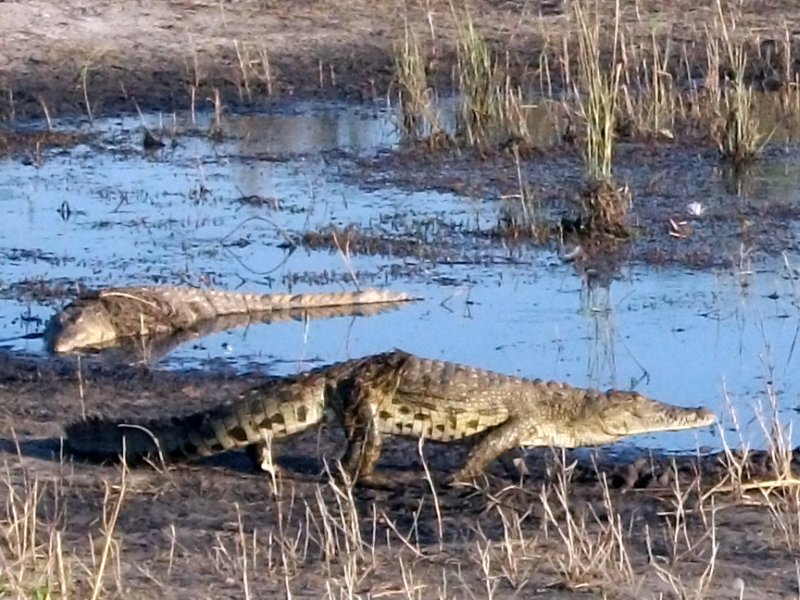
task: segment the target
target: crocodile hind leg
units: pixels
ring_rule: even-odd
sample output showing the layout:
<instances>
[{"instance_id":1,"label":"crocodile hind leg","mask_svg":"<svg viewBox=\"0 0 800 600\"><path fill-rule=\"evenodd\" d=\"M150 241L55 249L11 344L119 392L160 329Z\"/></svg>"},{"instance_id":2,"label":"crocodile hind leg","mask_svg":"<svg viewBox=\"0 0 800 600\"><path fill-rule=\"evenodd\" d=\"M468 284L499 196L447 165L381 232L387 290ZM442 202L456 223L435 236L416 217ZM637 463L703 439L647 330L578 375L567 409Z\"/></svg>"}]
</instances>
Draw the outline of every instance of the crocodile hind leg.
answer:
<instances>
[{"instance_id":1,"label":"crocodile hind leg","mask_svg":"<svg viewBox=\"0 0 800 600\"><path fill-rule=\"evenodd\" d=\"M378 421L381 404L385 398L381 392L376 390L374 384L355 380L345 387L348 389L336 391L339 398L337 413L346 435L347 448L341 462L345 473L354 481L368 485L386 486L389 480L373 472L379 458L383 440Z\"/></svg>"}]
</instances>

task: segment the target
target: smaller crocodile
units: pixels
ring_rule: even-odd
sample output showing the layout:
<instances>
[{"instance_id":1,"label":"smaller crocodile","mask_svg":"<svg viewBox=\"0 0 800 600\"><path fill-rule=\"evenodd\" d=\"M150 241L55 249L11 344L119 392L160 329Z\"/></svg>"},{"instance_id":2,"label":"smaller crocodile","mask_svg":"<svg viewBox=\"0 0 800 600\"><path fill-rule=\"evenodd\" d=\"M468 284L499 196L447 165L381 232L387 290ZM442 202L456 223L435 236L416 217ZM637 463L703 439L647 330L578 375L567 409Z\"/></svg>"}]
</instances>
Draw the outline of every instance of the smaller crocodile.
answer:
<instances>
[{"instance_id":1,"label":"smaller crocodile","mask_svg":"<svg viewBox=\"0 0 800 600\"><path fill-rule=\"evenodd\" d=\"M255 324L270 324L292 320L301 321L347 317L369 317L395 310L400 306L396 303L375 303L371 304L348 305L284 310L251 314L232 314L201 321L189 329L183 329L173 333L144 336L119 338L114 345L115 356L133 364L149 364L172 352L175 348L188 342L220 332L251 326Z\"/></svg>"},{"instance_id":2,"label":"smaller crocodile","mask_svg":"<svg viewBox=\"0 0 800 600\"><path fill-rule=\"evenodd\" d=\"M458 482L478 477L489 463L515 447L535 446L574 447L608 444L636 434L704 427L716 421L712 412L704 408L684 408L663 403L634 392L612 390L602 392L547 381L523 379L454 363L420 358L399 350L323 367L292 376L275 378L244 393L236 401L187 416L134 422L93 417L66 426L66 443L72 453L100 460L115 459L124 453L127 462L208 456L231 449L265 444L265 437L279 438L298 433L325 420L331 412L345 431L348 446L341 464L354 479L371 479L380 452L383 434L409 436L445 442L478 437L465 465L453 477Z\"/></svg>"},{"instance_id":3,"label":"smaller crocodile","mask_svg":"<svg viewBox=\"0 0 800 600\"><path fill-rule=\"evenodd\" d=\"M139 336L167 335L196 328L199 323L230 315L256 315L274 312L340 306L354 306L372 304L391 304L417 300L408 294L378 289L368 289L352 292L310 294L265 294L243 293L185 287L153 287L110 288L83 294L49 321L44 333L45 343L49 351L61 353L85 350L97 350L118 344L121 339Z\"/></svg>"}]
</instances>

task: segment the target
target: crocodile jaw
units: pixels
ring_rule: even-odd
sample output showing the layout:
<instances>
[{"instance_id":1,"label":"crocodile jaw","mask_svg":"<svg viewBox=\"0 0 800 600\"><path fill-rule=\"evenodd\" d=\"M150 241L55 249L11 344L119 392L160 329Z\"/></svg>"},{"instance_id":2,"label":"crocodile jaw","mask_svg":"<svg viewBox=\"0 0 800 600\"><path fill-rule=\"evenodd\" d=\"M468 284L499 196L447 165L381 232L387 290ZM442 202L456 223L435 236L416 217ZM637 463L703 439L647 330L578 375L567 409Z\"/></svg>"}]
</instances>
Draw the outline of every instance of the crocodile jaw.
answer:
<instances>
[{"instance_id":1,"label":"crocodile jaw","mask_svg":"<svg viewBox=\"0 0 800 600\"><path fill-rule=\"evenodd\" d=\"M585 397L582 408L567 422L563 422L557 427L550 427L540 430L541 437L546 438L546 443L542 444L542 439L537 440L537 445L549 445L564 448L610 444L632 435L698 428L714 424L716 420L715 414L706 408L698 407L687 408L670 405L648 398L635 392L611 391L604 393L589 391Z\"/></svg>"},{"instance_id":2,"label":"crocodile jaw","mask_svg":"<svg viewBox=\"0 0 800 600\"><path fill-rule=\"evenodd\" d=\"M602 431L614 440L637 434L682 430L708 426L717 422L713 412L704 407L682 407L666 404L634 392L609 391L603 395L609 404L598 416Z\"/></svg>"}]
</instances>

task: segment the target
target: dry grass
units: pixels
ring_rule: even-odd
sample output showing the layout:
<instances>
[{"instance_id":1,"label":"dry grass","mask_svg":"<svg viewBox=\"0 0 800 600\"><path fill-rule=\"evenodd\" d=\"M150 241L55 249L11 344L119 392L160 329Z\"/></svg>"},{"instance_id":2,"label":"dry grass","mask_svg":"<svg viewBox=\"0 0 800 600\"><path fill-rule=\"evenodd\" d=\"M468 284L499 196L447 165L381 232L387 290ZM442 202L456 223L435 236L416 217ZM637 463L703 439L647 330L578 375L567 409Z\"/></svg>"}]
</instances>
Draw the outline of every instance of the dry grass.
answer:
<instances>
[{"instance_id":1,"label":"dry grass","mask_svg":"<svg viewBox=\"0 0 800 600\"><path fill-rule=\"evenodd\" d=\"M670 72L670 57L672 53L672 39L659 36L653 31L649 46L645 47L634 41L626 43L624 33L620 33L620 58L622 66L622 78L619 89L620 95L618 111L619 129L626 125L630 127L629 135L643 138L674 139L675 122L684 114L679 91L674 84L675 77Z\"/></svg>"},{"instance_id":2,"label":"dry grass","mask_svg":"<svg viewBox=\"0 0 800 600\"><path fill-rule=\"evenodd\" d=\"M722 513L755 507L771 527L771 546L794 553L800 549L800 481L792 469L792 434L777 418L778 396L771 390L760 420L767 442L767 476L753 466L755 455L741 440L737 450L725 445L723 478L709 485L700 473L687 481L675 466L669 489L644 493L635 508L600 472L598 491L588 499L563 456L544 486L529 480L504 487L478 485L459 498L439 489L425 466L427 486L399 507L383 496L367 500L361 491L337 476L318 484L295 485L272 468L262 497L255 500L240 489L254 484L232 477L216 511L224 512L232 501L234 518L208 533L216 538L204 553L186 550L198 575L214 568L214 585L234 587L242 598L314 594L324 597L489 598L525 595L533 590L594 591L607 597L638 597L646 590L653 597L714 598L719 584L726 550L719 541ZM551 45L563 53L557 63L585 129L579 141L588 179L594 184L584 209L601 232L623 222L629 206L613 183L613 155L621 120L631 124L632 137L679 138L682 119L704 119L718 110L723 118L716 140L722 154L738 165L754 158L765 142L755 111L753 87L748 83L749 47L733 36L719 2L719 19L706 38L705 98L680 85L675 55L689 76L687 52L652 30L648 48L621 32L619 2L610 28L580 2L571 3L578 26L578 53L565 37ZM98 598L126 596L139 555L126 553L126 534L116 529L130 503L129 473L122 467L115 485L92 480L103 496L93 505L88 489L72 490L75 476L64 463L46 480L30 472L20 456L2 474L4 512L0 512L0 598ZM456 12L463 139L476 146L496 137L530 139L524 85L514 82L508 61L482 37L470 15L458 16ZM442 131L420 43L407 25L403 42L396 49L395 70L405 128L417 137ZM534 239L545 229L542 208L525 179L523 157L514 149L518 194L504 198L509 231L526 232ZM270 95L273 77L265 47L235 43L240 100L251 102L262 88ZM192 536L184 530L199 523L171 513L170 535L163 540L164 578L154 577L148 594L168 595L175 554ZM543 52L533 72L551 100L559 97L548 55ZM789 38L780 53L779 77L794 81ZM213 94L214 132L222 134L224 103L219 89ZM97 512L92 527L66 518L77 510ZM81 78L87 114L91 115L89 61ZM161 493L145 492L149 509L163 512ZM785 91L781 97L787 110L797 110L797 96ZM202 71L195 63L193 91L201 88ZM659 505L656 519L638 514ZM320 83L330 73L320 62Z\"/></svg>"},{"instance_id":3,"label":"dry grass","mask_svg":"<svg viewBox=\"0 0 800 600\"><path fill-rule=\"evenodd\" d=\"M428 138L431 147L478 146L482 155L514 148L512 155L524 180L529 149L537 145L546 155L549 144L560 155L565 141L578 149L587 183L578 195L581 232L601 238L629 238L633 192L614 178L614 154L619 140L641 144L713 144L736 169L756 159L770 139L770 128L787 125L786 137L800 129L800 98L795 70L796 43L785 22L774 30L743 27L743 7L721 1L696 14L702 16L678 36L674 27L648 13L646 7L621 1L610 3L582 0L567 3L565 14L556 20L521 14L519 27L536 30L536 51L524 62L497 38L482 34L489 26L468 9L450 4L449 15L431 9L427 14L430 34L424 53L406 18L405 38L396 47L395 78L398 83L404 129ZM446 56L448 43L455 45L457 60L452 81L458 104L456 125L445 132L441 125L449 122L436 98L453 92L435 90L433 73L423 65L423 57ZM548 236L519 233L548 231L537 222L532 227L526 217L546 211L528 211L531 195L521 191L518 204L504 204L499 227L513 239L526 239L539 243ZM551 113L545 135L532 135L532 110L535 103ZM456 38L451 41L441 34L445 17ZM760 93L759 85L778 93Z\"/></svg>"},{"instance_id":4,"label":"dry grass","mask_svg":"<svg viewBox=\"0 0 800 600\"><path fill-rule=\"evenodd\" d=\"M460 17L453 8L454 18L458 27L458 87L461 100L460 120L458 128L470 146L480 144L489 136L491 128L497 117L498 111L496 92L500 75L499 63L495 52L477 30L469 11Z\"/></svg>"},{"instance_id":5,"label":"dry grass","mask_svg":"<svg viewBox=\"0 0 800 600\"><path fill-rule=\"evenodd\" d=\"M26 469L20 458L20 463L12 466L6 463L2 484L5 492L5 512L0 517L0 564L2 568L0 578L0 597L48 599L88 598L92 600L116 596L122 592L120 541L115 530L127 494L127 467L121 466L119 483L113 485L103 481L104 493L100 515L98 546L90 531L81 532L82 546L89 551L75 554L66 549L65 539L69 510L68 493L64 486L69 478L67 465L61 464L61 477L45 483Z\"/></svg>"},{"instance_id":6,"label":"dry grass","mask_svg":"<svg viewBox=\"0 0 800 600\"><path fill-rule=\"evenodd\" d=\"M725 476L704 494L706 498L721 493L730 494L739 501L750 504L755 503L766 508L774 530L784 547L794 551L800 549L800 478L792 467L794 452L791 427L781 421L778 415L778 397L770 385L767 389L767 407L761 406L756 407L756 417L767 444L765 453L755 453L740 435L739 450L733 450L723 435L724 450L723 457L726 469ZM729 410L733 418L734 428L738 431L739 425L736 413L729 401Z\"/></svg>"},{"instance_id":7,"label":"dry grass","mask_svg":"<svg viewBox=\"0 0 800 600\"><path fill-rule=\"evenodd\" d=\"M643 490L632 500L612 488L602 469L595 469L599 483L589 495L584 484L574 482L575 466L558 454L545 481L526 479L503 487L480 483L457 494L438 488L426 463L419 477L425 485L403 494L405 508L392 505L391 496L369 497L337 475L307 486L287 479L273 468L264 481L234 475L222 483L226 490L204 509L193 501L176 516L168 498L174 472L144 473L151 482L167 481L166 493L158 483L132 489L129 471L121 467L111 484L102 480L109 468L86 466L76 475L67 463L39 464L40 477L20 457L6 462L2 478L3 511L0 515L0 597L35 598L112 598L134 593L142 598L183 584L170 580L176 553L190 553L182 568L202 569L201 582L235 587L242 598L257 598L273 592L289 597L313 589L325 598L357 597L368 590L377 595L392 590L408 598L507 597L546 587L616 597L657 597L658 589L675 598L718 598L719 572L738 558L721 545L721 515L741 510L759 511L771 547L794 556L800 546L800 482L792 469L792 442L789 428L777 419L778 397L768 389L766 407L757 414L767 441L766 469L741 440L737 451L725 446L722 477L715 482L699 471L692 477L682 476L676 464L668 487ZM169 515L168 535L158 536L162 547L148 550L147 557L160 556L145 588L130 579L141 559L135 540L151 526L146 521L159 514ZM148 512L138 533L129 515L124 532L117 525L131 505L130 497ZM215 540L206 550L184 550L200 523ZM200 483L220 476L202 465L183 477ZM234 515L215 527L212 517L217 513ZM265 489L254 502L252 488ZM266 464L276 464L267 451ZM195 495L190 489L182 501Z\"/></svg>"},{"instance_id":8,"label":"dry grass","mask_svg":"<svg viewBox=\"0 0 800 600\"><path fill-rule=\"evenodd\" d=\"M571 3L573 17L578 27L578 53L577 57L578 79L573 86L573 97L584 126L584 136L582 144L582 152L586 176L591 185L601 182L611 182L616 129L617 107L622 70L622 64L617 61L619 21L619 2L617 1L613 24L606 23L600 18L598 4L578 2ZM606 66L601 59L601 30L613 29L611 66Z\"/></svg>"},{"instance_id":9,"label":"dry grass","mask_svg":"<svg viewBox=\"0 0 800 600\"><path fill-rule=\"evenodd\" d=\"M730 560L719 540L721 513L752 506L754 494L775 532L774 545L796 552L799 543L797 488L787 460L788 443L785 428L773 429L765 415L775 469L773 481L753 481L735 451L726 453L728 479L704 490L702 472L687 480L675 466L670 486L631 499L613 489L603 470L594 467L598 483L592 494L574 480L575 466L556 453L545 482L526 480L503 487L481 483L454 491L439 489L423 459L423 486L403 494L405 509L392 506L384 494L369 501L336 470L321 483L304 484L285 479L281 472L272 468L266 482L242 481L211 504L224 518L218 527L197 505L173 520L146 555L159 557L139 566L141 549L126 536L137 536L129 515L124 533L117 525L134 506L147 507L149 518L170 511L169 489L182 484L157 484L157 480L173 480L171 472L151 473L147 487L129 485L130 473L122 466L114 484L85 478L93 467L84 467L76 488L76 475L66 464L56 465L57 475L46 484L22 467L24 459L6 466L3 481L6 508L0 519L0 597L33 598L77 598L152 597L177 589L204 597L206 585L223 586L243 599L278 594L288 598L314 591L324 598L350 598L391 593L408 598L507 598L545 588L622 598L653 597L714 598L721 584L718 573ZM198 550L186 547L197 533L214 541ZM246 499L253 484L268 491L254 503ZM97 523L87 531L77 524L91 522L86 511L97 510ZM211 529L193 534L192 517ZM186 569L202 569L202 576L187 579ZM204 476L204 466L183 476ZM658 516L643 517L659 505ZM95 488L97 502L86 502ZM262 458L274 466L269 450ZM98 475L110 471L98 466Z\"/></svg>"},{"instance_id":10,"label":"dry grass","mask_svg":"<svg viewBox=\"0 0 800 600\"><path fill-rule=\"evenodd\" d=\"M403 41L395 45L394 60L395 84L398 88L401 131L405 138L412 141L424 138L435 141L445 135L436 107L435 93L428 83L424 54L417 36L407 24Z\"/></svg>"},{"instance_id":11,"label":"dry grass","mask_svg":"<svg viewBox=\"0 0 800 600\"><path fill-rule=\"evenodd\" d=\"M561 542L561 548L547 557L568 587L574 589L599 587L614 590L630 589L634 582L634 575L627 549L627 537L621 516L617 510L606 479L602 476L602 516L590 506L587 514L578 512L574 505L570 491L571 473L562 456L560 470L556 474L554 483L541 487L540 500L545 512L543 526L545 539L554 537Z\"/></svg>"},{"instance_id":12,"label":"dry grass","mask_svg":"<svg viewBox=\"0 0 800 600\"><path fill-rule=\"evenodd\" d=\"M494 35L490 40L481 32L489 27L468 9L450 4L449 15L428 7L427 22L430 34L424 53L409 24L413 20L407 12L403 41L396 45L395 78L398 84L404 129L429 140L430 147L477 146L483 155L494 150L542 148L565 140L576 146L583 161L586 185L578 196L581 230L596 237L628 238L633 192L613 179L614 152L619 139L642 144L683 143L714 144L724 159L739 168L759 156L776 124L790 128L782 134L792 136L800 127L800 98L795 70L796 43L785 22L774 30L747 27L743 7L721 2L696 13L699 18L678 36L674 27L648 13L646 7L623 2L607 3L585 0L568 3L564 17L556 20L521 14L519 27L536 31L535 56L520 64L520 57ZM452 81L459 105L456 125L445 131L441 124L449 122L436 98L451 91L438 92L431 82L436 80L421 58L431 56L430 67L447 54L448 43L455 45L457 58ZM552 113L545 135L531 135L531 108L535 103ZM528 226L517 227L517 217L507 230L513 237L531 239L540 244L543 236L517 235ZM448 28L456 33L453 41L440 32ZM765 94L757 91L759 86L779 91ZM513 153L517 161L531 153ZM567 112L566 129L560 115Z\"/></svg>"},{"instance_id":13,"label":"dry grass","mask_svg":"<svg viewBox=\"0 0 800 600\"><path fill-rule=\"evenodd\" d=\"M746 81L748 57L742 42L734 40L728 28L736 27L733 18L729 27L720 0L716 0L719 14L718 26L722 46L727 57L732 76L725 78L725 84L721 92L716 90L714 94L720 107L721 121L717 124L713 133L722 157L737 167L741 167L753 161L761 151L771 134L761 134L761 125L757 115L753 89ZM712 58L709 62L719 60L719 51L715 42L712 42L710 54ZM716 66L711 72L720 71L720 67Z\"/></svg>"},{"instance_id":14,"label":"dry grass","mask_svg":"<svg viewBox=\"0 0 800 600\"><path fill-rule=\"evenodd\" d=\"M586 231L591 235L609 234L615 237L627 237L626 218L631 199L630 194L626 187L617 187L612 171L617 131L617 109L623 65L618 60L620 7L617 0L613 23L604 23L599 14L598 3L572 2L572 14L578 29L577 79L573 86L573 101L583 124L584 134L580 142L587 186L581 195L582 217ZM613 32L612 43L612 55L610 66L606 66L601 59L601 31L611 28Z\"/></svg>"},{"instance_id":15,"label":"dry grass","mask_svg":"<svg viewBox=\"0 0 800 600\"><path fill-rule=\"evenodd\" d=\"M58 505L58 492L25 473L13 473L7 464L3 479L5 502L5 513L0 521L0 564L3 575L0 575L0 595L12 594L18 597L33 598L68 597L67 567L62 545L62 533L58 522L47 522L39 518L40 504L52 491L54 504Z\"/></svg>"},{"instance_id":16,"label":"dry grass","mask_svg":"<svg viewBox=\"0 0 800 600\"><path fill-rule=\"evenodd\" d=\"M497 235L506 240L532 240L539 243L544 242L550 235L550 226L538 194L530 186L524 177L519 149L514 146L513 153L517 175L518 193L501 197L502 204L498 214L498 220L496 228Z\"/></svg>"},{"instance_id":17,"label":"dry grass","mask_svg":"<svg viewBox=\"0 0 800 600\"><path fill-rule=\"evenodd\" d=\"M403 39L394 47L394 81L399 91L399 109L401 114L402 132L412 139L426 138L431 148L450 147L456 139L461 146L486 148L496 144L517 143L530 144L531 138L528 123L530 112L535 106L528 101L521 85L513 82L508 54L505 63L500 59L502 55L481 34L468 8L458 9L451 3L450 13L456 32L457 63L454 85L458 100L454 127L449 131L441 124L447 121L442 115L443 109L437 100L438 93L429 85L423 50L417 36L406 23ZM430 24L432 45L436 48L435 28L431 19Z\"/></svg>"}]
</instances>

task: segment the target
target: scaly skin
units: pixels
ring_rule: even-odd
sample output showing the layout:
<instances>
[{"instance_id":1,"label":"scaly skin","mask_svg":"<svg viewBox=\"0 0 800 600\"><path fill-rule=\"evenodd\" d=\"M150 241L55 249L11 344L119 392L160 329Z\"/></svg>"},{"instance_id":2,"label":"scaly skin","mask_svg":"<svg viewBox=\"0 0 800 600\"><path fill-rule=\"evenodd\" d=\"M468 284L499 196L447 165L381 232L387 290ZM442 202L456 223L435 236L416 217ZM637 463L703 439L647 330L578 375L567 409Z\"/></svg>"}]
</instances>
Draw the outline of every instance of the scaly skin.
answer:
<instances>
[{"instance_id":1,"label":"scaly skin","mask_svg":"<svg viewBox=\"0 0 800 600\"><path fill-rule=\"evenodd\" d=\"M278 311L313 309L326 307L400 303L416 299L408 294L376 289L367 289L356 292L313 294L260 294L229 292L217 290L166 286L150 287L110 288L87 294L76 300L50 320L44 334L46 344L52 352L70 352L82 350L94 350L115 345L122 339L138 336L167 335L194 328L203 322L230 315L256 315Z\"/></svg>"},{"instance_id":2,"label":"scaly skin","mask_svg":"<svg viewBox=\"0 0 800 600\"><path fill-rule=\"evenodd\" d=\"M277 378L248 392L232 403L186 417L130 424L97 418L72 424L66 428L67 445L73 453L102 460L120 456L124 444L128 462L160 456L166 458L208 456L222 451L264 443L264 435L278 438L297 433L321 422L329 408L347 433L348 447L341 464L354 479L370 479L379 456L383 434L410 436L448 442L483 434L472 450L464 467L455 474L454 480L465 481L480 475L489 463L511 448L535 446L575 447L607 444L635 434L703 427L716 421L712 412L704 408L683 408L651 400L635 392L616 391L600 392L559 383L523 379L443 361L423 359L401 351L396 351L331 365L286 378Z\"/></svg>"}]
</instances>

